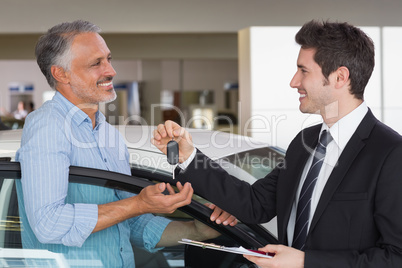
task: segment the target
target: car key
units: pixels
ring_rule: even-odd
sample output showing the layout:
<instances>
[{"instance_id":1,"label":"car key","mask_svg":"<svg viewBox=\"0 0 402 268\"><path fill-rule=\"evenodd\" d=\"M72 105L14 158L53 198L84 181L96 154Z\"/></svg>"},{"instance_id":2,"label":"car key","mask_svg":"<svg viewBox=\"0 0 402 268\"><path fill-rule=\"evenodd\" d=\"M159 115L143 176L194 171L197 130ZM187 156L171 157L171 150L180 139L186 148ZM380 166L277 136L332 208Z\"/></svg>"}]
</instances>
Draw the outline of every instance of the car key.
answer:
<instances>
[{"instance_id":1,"label":"car key","mask_svg":"<svg viewBox=\"0 0 402 268\"><path fill-rule=\"evenodd\" d=\"M174 165L178 164L179 160L179 147L177 142L172 138L172 140L168 142L167 147L167 160L169 164ZM175 167L171 167L173 168L173 180L175 180L175 173L174 171Z\"/></svg>"}]
</instances>

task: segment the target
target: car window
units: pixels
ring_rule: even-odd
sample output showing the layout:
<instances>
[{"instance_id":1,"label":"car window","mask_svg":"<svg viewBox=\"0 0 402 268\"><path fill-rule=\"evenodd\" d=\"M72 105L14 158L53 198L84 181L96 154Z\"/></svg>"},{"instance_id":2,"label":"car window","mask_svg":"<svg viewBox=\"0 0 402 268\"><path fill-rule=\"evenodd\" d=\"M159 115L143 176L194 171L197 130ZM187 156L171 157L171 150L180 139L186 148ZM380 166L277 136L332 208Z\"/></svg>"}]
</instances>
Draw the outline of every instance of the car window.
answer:
<instances>
[{"instance_id":1,"label":"car window","mask_svg":"<svg viewBox=\"0 0 402 268\"><path fill-rule=\"evenodd\" d=\"M258 148L225 157L223 160L233 164L247 172L252 175L255 179L259 179L264 177L274 169L278 164L283 162L284 158L284 154L271 148L267 147Z\"/></svg>"},{"instance_id":2,"label":"car window","mask_svg":"<svg viewBox=\"0 0 402 268\"><path fill-rule=\"evenodd\" d=\"M18 198L18 185L20 181L20 173L19 164L11 162L7 164L0 163L0 267L73 267L77 265L82 267L101 267L101 263L96 260L96 256L91 256L92 260L73 260L66 258L61 254L42 249L30 249L24 248L21 238L27 230L24 226L26 219L20 218ZM154 253L150 253L142 249L134 247L135 258L137 267L150 267L154 268L161 267L216 267L217 263L221 267L254 267L240 255L182 245L167 247ZM209 225L219 231L223 235L209 242L229 246L241 246L255 249L269 243L276 243L276 239L258 225L251 225L239 224L235 227L219 226L208 221L211 210L198 202L194 201L189 205L181 209L182 214L170 219L177 220L187 220L195 218ZM95 185L109 189L122 190L138 194L143 188L153 183L148 179L157 176L160 181L168 178L141 170L143 176L130 176L101 170L75 167L70 167L70 184L86 186L87 185ZM92 265L85 266L86 262Z\"/></svg>"}]
</instances>

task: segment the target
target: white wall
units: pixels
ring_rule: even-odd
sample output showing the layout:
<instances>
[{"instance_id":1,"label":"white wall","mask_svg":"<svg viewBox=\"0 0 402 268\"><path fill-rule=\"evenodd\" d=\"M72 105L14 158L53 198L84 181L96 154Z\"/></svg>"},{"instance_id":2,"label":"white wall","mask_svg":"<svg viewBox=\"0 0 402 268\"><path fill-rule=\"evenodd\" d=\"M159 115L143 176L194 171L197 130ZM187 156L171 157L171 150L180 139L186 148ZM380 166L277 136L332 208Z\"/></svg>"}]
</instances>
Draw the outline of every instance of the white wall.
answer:
<instances>
[{"instance_id":1,"label":"white wall","mask_svg":"<svg viewBox=\"0 0 402 268\"><path fill-rule=\"evenodd\" d=\"M383 60L384 64L383 68L384 86L384 90L383 94L384 98L384 122L392 127L397 131L402 134L402 93L401 72L400 67L402 60L402 27L385 27L383 30Z\"/></svg>"},{"instance_id":2,"label":"white wall","mask_svg":"<svg viewBox=\"0 0 402 268\"><path fill-rule=\"evenodd\" d=\"M239 84L241 108L241 120L240 124L241 134L248 135L273 145L277 145L286 148L289 142L301 128L300 123L304 121L306 117L301 114L297 109L298 105L298 96L297 91L290 88L289 83L296 69L296 60L298 53L298 47L294 41L294 36L300 27L252 27L239 31Z\"/></svg>"}]
</instances>

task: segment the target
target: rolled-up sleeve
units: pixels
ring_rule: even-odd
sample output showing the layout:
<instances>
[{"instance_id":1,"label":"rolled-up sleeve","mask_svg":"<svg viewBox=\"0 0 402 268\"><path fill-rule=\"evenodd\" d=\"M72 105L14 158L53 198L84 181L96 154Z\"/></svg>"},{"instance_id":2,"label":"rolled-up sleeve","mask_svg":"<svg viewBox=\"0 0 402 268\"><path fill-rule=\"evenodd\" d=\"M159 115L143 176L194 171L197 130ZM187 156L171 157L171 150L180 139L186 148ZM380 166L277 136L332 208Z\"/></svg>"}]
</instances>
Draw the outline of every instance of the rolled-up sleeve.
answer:
<instances>
[{"instance_id":1,"label":"rolled-up sleeve","mask_svg":"<svg viewBox=\"0 0 402 268\"><path fill-rule=\"evenodd\" d=\"M130 240L133 245L143 248L150 252L154 252L160 249L155 248L157 243L159 242L164 231L167 226L171 221L169 219L151 214L145 214L129 219L128 220L130 228ZM135 195L135 194L124 191L116 191L119 198L121 199L125 199Z\"/></svg>"},{"instance_id":2,"label":"rolled-up sleeve","mask_svg":"<svg viewBox=\"0 0 402 268\"><path fill-rule=\"evenodd\" d=\"M155 216L151 214L146 214L130 219L130 239L133 244L140 247L144 248L150 252L154 252L159 250L155 248L158 242L159 242L164 231L167 226L171 221L163 217Z\"/></svg>"}]
</instances>

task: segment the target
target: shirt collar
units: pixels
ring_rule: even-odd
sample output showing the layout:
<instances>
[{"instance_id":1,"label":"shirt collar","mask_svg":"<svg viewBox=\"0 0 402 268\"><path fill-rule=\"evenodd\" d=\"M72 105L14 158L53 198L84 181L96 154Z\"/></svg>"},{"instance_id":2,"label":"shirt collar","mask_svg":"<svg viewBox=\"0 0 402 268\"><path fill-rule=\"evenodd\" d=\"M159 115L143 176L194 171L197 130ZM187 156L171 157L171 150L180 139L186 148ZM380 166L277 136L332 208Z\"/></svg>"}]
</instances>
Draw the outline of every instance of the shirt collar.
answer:
<instances>
[{"instance_id":1,"label":"shirt collar","mask_svg":"<svg viewBox=\"0 0 402 268\"><path fill-rule=\"evenodd\" d=\"M56 93L53 98L54 101L58 103L65 112L66 114L66 119L68 119L74 121L78 126L82 124L83 122L87 122L91 123L91 120L88 115L84 112L78 107L72 103L59 92L57 90ZM105 122L105 116L98 110L96 113L96 117L95 128L98 128L101 124Z\"/></svg>"},{"instance_id":2,"label":"shirt collar","mask_svg":"<svg viewBox=\"0 0 402 268\"><path fill-rule=\"evenodd\" d=\"M343 150L361 122L368 111L367 103L364 100L358 107L348 114L342 118L337 122L330 128L324 122L322 125L321 132L325 130L329 131L335 142L339 147L342 152Z\"/></svg>"},{"instance_id":3,"label":"shirt collar","mask_svg":"<svg viewBox=\"0 0 402 268\"><path fill-rule=\"evenodd\" d=\"M106 121L106 117L98 110L96 113L96 116L95 129L99 129L100 126Z\"/></svg>"}]
</instances>

